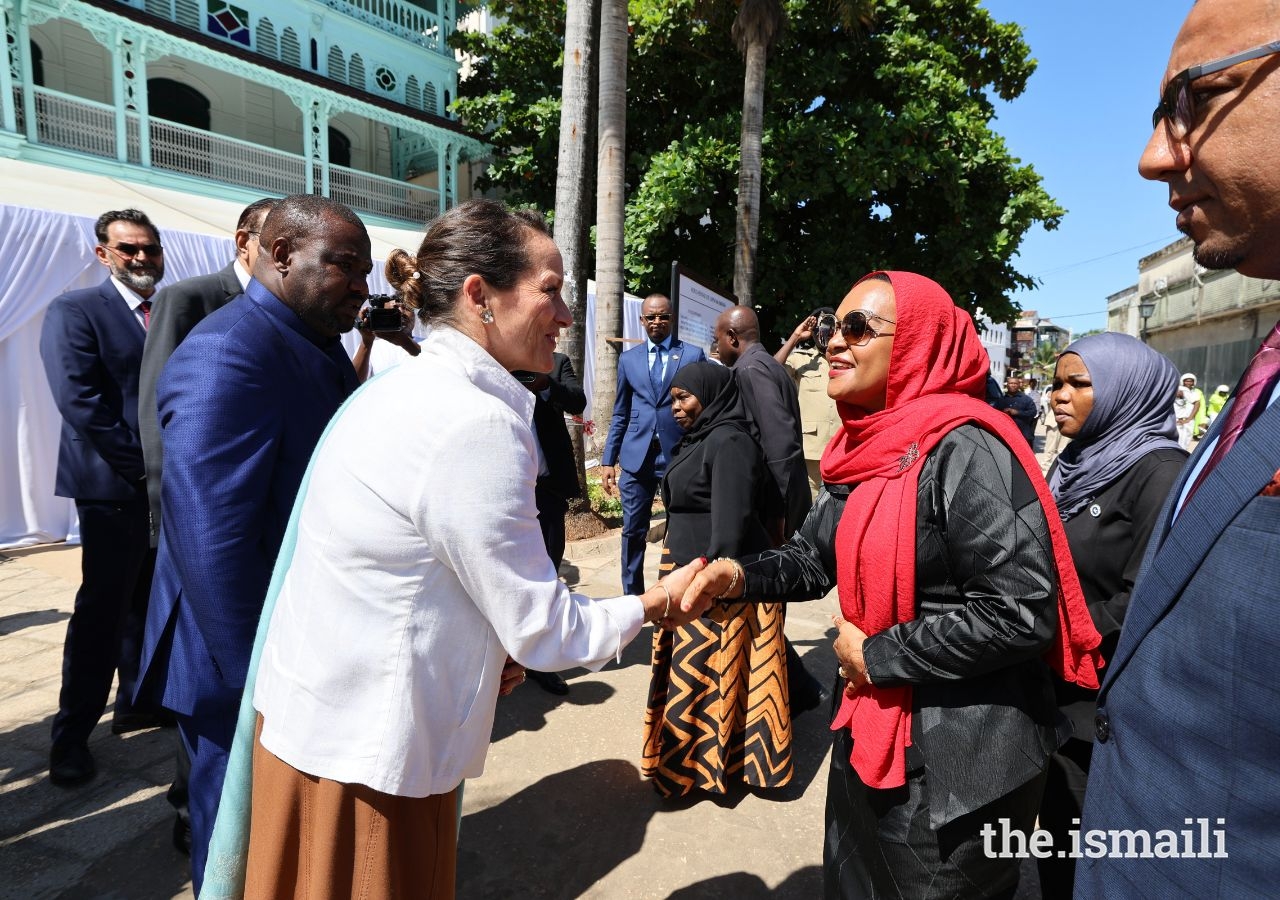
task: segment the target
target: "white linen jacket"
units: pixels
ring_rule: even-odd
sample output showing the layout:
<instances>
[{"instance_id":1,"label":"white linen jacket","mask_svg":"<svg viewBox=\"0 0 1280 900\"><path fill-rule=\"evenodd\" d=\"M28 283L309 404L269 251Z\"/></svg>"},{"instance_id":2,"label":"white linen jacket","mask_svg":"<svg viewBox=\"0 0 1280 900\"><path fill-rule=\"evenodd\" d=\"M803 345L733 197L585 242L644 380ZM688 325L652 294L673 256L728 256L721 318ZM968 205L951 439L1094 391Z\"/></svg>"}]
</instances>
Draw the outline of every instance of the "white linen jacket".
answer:
<instances>
[{"instance_id":1,"label":"white linen jacket","mask_svg":"<svg viewBox=\"0 0 1280 900\"><path fill-rule=\"evenodd\" d=\"M444 793L482 772L506 655L533 669L553 671L579 665L598 670L640 632L645 613L633 595L597 600L571 593L559 580L543 545L533 494L539 465L530 422L535 398L476 343L451 327L432 328L420 355L368 382L339 413L313 459L308 491L299 500L297 543L267 631L253 702L263 717L262 745L301 772L396 795L418 797Z\"/></svg>"}]
</instances>

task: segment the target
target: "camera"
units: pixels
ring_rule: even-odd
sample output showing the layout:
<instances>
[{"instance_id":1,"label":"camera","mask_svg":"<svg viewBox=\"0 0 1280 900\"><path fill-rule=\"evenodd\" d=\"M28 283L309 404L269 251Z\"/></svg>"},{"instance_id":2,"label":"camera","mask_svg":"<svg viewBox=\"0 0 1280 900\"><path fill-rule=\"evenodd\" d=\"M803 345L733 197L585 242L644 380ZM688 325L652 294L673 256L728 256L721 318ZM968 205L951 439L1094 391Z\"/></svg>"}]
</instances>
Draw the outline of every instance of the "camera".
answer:
<instances>
[{"instance_id":1,"label":"camera","mask_svg":"<svg viewBox=\"0 0 1280 900\"><path fill-rule=\"evenodd\" d=\"M813 332L813 340L820 354L825 354L829 343L839 325L837 318L832 313L825 313L818 316L817 322Z\"/></svg>"},{"instance_id":2,"label":"camera","mask_svg":"<svg viewBox=\"0 0 1280 900\"><path fill-rule=\"evenodd\" d=\"M375 332L396 332L402 330L404 325L398 303L398 298L393 295L369 295L368 300L369 307L366 311L363 326Z\"/></svg>"}]
</instances>

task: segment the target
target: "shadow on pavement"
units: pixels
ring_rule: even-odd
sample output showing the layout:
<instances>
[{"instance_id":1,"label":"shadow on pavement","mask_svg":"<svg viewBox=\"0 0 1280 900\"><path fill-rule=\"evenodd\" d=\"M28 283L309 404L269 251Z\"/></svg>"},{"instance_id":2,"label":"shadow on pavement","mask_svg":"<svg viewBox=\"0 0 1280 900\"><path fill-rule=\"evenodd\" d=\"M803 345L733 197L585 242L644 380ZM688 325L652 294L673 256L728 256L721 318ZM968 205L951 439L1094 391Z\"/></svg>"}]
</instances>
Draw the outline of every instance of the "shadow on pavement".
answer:
<instances>
[{"instance_id":1,"label":"shadow on pavement","mask_svg":"<svg viewBox=\"0 0 1280 900\"><path fill-rule=\"evenodd\" d=\"M821 868L817 866L808 866L794 872L775 889L770 889L756 874L736 873L715 877L680 889L670 894L668 900L720 900L727 898L742 900L809 900L822 894L822 877Z\"/></svg>"},{"instance_id":2,"label":"shadow on pavement","mask_svg":"<svg viewBox=\"0 0 1280 900\"><path fill-rule=\"evenodd\" d=\"M495 806L463 817L461 826L457 881L457 897L496 900L505 898L578 898L625 860L639 853L658 800L652 789L641 781L637 768L629 762L615 759L592 762L547 777Z\"/></svg>"},{"instance_id":3,"label":"shadow on pavement","mask_svg":"<svg viewBox=\"0 0 1280 900\"><path fill-rule=\"evenodd\" d=\"M518 732L541 730L547 723L547 715L550 710L563 704L582 706L602 704L617 692L612 686L599 681L577 681L569 679L570 690L567 695L559 696L548 693L532 682L527 682L518 687L511 695L499 698L490 743L495 743ZM581 673L586 670L575 669L563 674Z\"/></svg>"},{"instance_id":4,"label":"shadow on pavement","mask_svg":"<svg viewBox=\"0 0 1280 900\"><path fill-rule=\"evenodd\" d=\"M64 621L70 618L70 613L52 609L21 612L0 617L0 636L12 635L26 628L41 626Z\"/></svg>"}]
</instances>

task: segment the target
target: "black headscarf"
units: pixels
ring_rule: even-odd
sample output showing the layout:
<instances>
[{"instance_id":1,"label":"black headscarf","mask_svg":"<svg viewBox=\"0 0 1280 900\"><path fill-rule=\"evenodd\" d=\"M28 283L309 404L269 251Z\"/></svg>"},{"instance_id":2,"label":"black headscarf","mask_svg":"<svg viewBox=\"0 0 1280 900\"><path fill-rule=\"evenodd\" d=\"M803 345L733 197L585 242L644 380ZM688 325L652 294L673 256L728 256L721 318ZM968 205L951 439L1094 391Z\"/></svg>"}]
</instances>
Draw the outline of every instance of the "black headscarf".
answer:
<instances>
[{"instance_id":1,"label":"black headscarf","mask_svg":"<svg viewBox=\"0 0 1280 900\"><path fill-rule=\"evenodd\" d=\"M755 437L755 428L739 389L736 376L732 369L709 361L699 361L680 368L672 378L671 389L678 388L696 397L702 405L702 411L682 439L675 452L677 456L684 448L703 439L714 429L720 427L737 427Z\"/></svg>"}]
</instances>

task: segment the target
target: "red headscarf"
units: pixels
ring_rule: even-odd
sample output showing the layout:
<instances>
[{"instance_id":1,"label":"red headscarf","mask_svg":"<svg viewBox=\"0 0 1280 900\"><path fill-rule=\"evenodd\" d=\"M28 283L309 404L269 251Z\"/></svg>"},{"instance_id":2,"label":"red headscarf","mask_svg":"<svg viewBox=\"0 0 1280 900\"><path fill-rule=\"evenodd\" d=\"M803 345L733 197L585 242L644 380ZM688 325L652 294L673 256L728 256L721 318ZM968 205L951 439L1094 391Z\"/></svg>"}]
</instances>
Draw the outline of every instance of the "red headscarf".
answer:
<instances>
[{"instance_id":1,"label":"red headscarf","mask_svg":"<svg viewBox=\"0 0 1280 900\"><path fill-rule=\"evenodd\" d=\"M1100 636L1092 624L1068 548L1065 533L1035 456L1011 419L982 402L990 362L968 314L957 307L942 287L926 277L906 272L885 272L892 282L897 313L884 410L872 413L840 403L836 404L844 426L827 446L820 466L826 482L857 485L847 503L836 533L837 583L842 615L870 636L915 618L917 491L920 464L945 435L962 424L973 423L999 437L1026 471L1046 512L1059 581L1057 637L1045 660L1067 680L1096 689ZM831 729L850 727L855 737L850 762L864 783L878 789L905 784L905 748L910 744L911 687L866 688L852 698L845 696Z\"/></svg>"}]
</instances>

